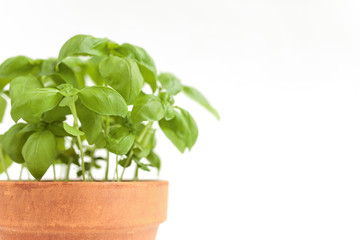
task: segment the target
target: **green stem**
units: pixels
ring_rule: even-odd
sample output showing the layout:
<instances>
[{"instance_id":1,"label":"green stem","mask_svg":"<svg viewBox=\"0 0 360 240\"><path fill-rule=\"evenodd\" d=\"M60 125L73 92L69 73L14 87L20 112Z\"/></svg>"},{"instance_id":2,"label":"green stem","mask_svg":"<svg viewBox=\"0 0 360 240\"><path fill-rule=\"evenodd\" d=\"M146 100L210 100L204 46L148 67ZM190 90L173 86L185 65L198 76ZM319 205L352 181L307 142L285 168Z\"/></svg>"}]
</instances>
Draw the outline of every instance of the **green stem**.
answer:
<instances>
[{"instance_id":1,"label":"green stem","mask_svg":"<svg viewBox=\"0 0 360 240\"><path fill-rule=\"evenodd\" d=\"M80 151L81 161L82 171L83 181L86 181L85 174L85 167L84 154L83 150L82 143L80 136L78 136L76 137L78 145ZM72 114L74 118L74 127L79 130L78 123L78 118L76 110L74 98L73 99L71 103L71 107L70 107Z\"/></svg>"},{"instance_id":2,"label":"green stem","mask_svg":"<svg viewBox=\"0 0 360 240\"><path fill-rule=\"evenodd\" d=\"M54 181L58 180L56 178L56 173L55 164L53 164L53 169Z\"/></svg>"},{"instance_id":3,"label":"green stem","mask_svg":"<svg viewBox=\"0 0 360 240\"><path fill-rule=\"evenodd\" d=\"M77 136L77 140L79 147L80 152L81 160L82 171L83 181L86 181L85 172L85 166L84 155L83 148L80 136Z\"/></svg>"},{"instance_id":4,"label":"green stem","mask_svg":"<svg viewBox=\"0 0 360 240\"><path fill-rule=\"evenodd\" d=\"M19 177L19 181L23 180L22 179L22 175L24 168L24 163L23 165L22 163Z\"/></svg>"},{"instance_id":5,"label":"green stem","mask_svg":"<svg viewBox=\"0 0 360 240\"><path fill-rule=\"evenodd\" d=\"M119 161L118 157L120 156L116 155L116 171L115 169L116 173L116 178L118 183L120 181L119 177L118 168L119 162L117 161Z\"/></svg>"},{"instance_id":6,"label":"green stem","mask_svg":"<svg viewBox=\"0 0 360 240\"><path fill-rule=\"evenodd\" d=\"M110 152L107 150L106 168L105 177L105 181L108 181L109 170L110 160ZM109 125L110 127L109 120L109 116L106 116L106 124L105 133L107 137L109 133Z\"/></svg>"},{"instance_id":7,"label":"green stem","mask_svg":"<svg viewBox=\"0 0 360 240\"><path fill-rule=\"evenodd\" d=\"M8 182L10 179L9 175L7 171L6 165L5 164L5 160L3 155L1 145L0 148L0 160L5 173L7 177Z\"/></svg>"},{"instance_id":8,"label":"green stem","mask_svg":"<svg viewBox=\"0 0 360 240\"><path fill-rule=\"evenodd\" d=\"M137 165L136 167L134 176L133 181L137 181L138 180L138 176L139 168Z\"/></svg>"},{"instance_id":9,"label":"green stem","mask_svg":"<svg viewBox=\"0 0 360 240\"><path fill-rule=\"evenodd\" d=\"M151 128L153 124L153 122L151 121L149 121L140 134L137 138L136 140L137 142L141 142L141 141L144 137L149 129L151 129ZM134 153L132 149L131 149L128 157L126 161L125 166L123 169L120 179L121 182L123 179L124 174L126 167L130 162L132 158Z\"/></svg>"},{"instance_id":10,"label":"green stem","mask_svg":"<svg viewBox=\"0 0 360 240\"><path fill-rule=\"evenodd\" d=\"M125 172L126 167L130 162L132 158L134 153L133 150L131 150L127 159L124 168L123 166L123 170L119 181L123 181L123 177Z\"/></svg>"},{"instance_id":11,"label":"green stem","mask_svg":"<svg viewBox=\"0 0 360 240\"><path fill-rule=\"evenodd\" d=\"M72 157L69 157L67 168L66 172L65 181L69 181L70 168L71 168L72 161Z\"/></svg>"}]
</instances>

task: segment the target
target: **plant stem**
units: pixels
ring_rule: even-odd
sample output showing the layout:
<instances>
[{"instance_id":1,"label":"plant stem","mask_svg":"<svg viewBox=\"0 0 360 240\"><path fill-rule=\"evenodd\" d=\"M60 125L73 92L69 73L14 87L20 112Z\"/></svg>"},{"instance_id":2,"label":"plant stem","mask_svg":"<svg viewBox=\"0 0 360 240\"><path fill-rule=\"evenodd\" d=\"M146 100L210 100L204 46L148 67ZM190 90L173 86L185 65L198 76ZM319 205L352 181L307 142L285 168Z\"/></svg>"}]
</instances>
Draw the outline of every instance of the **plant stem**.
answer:
<instances>
[{"instance_id":1,"label":"plant stem","mask_svg":"<svg viewBox=\"0 0 360 240\"><path fill-rule=\"evenodd\" d=\"M81 140L80 136L77 136L77 140L79 147L80 152L81 160L82 171L83 181L86 181L85 174L85 169L84 154Z\"/></svg>"},{"instance_id":2,"label":"plant stem","mask_svg":"<svg viewBox=\"0 0 360 240\"><path fill-rule=\"evenodd\" d=\"M124 168L123 166L123 170L119 181L122 181L123 179L123 175L124 177L125 170L127 166L130 162L132 158L134 153L133 150L131 150L127 159Z\"/></svg>"},{"instance_id":3,"label":"plant stem","mask_svg":"<svg viewBox=\"0 0 360 240\"><path fill-rule=\"evenodd\" d=\"M65 181L69 181L70 168L71 168L72 161L72 157L69 157L67 168L66 172Z\"/></svg>"},{"instance_id":4,"label":"plant stem","mask_svg":"<svg viewBox=\"0 0 360 240\"><path fill-rule=\"evenodd\" d=\"M119 177L118 168L119 163L118 160L118 157L120 156L116 155L116 178L118 183L120 181Z\"/></svg>"},{"instance_id":5,"label":"plant stem","mask_svg":"<svg viewBox=\"0 0 360 240\"><path fill-rule=\"evenodd\" d=\"M56 178L56 173L55 164L53 164L53 169L54 181L58 180Z\"/></svg>"},{"instance_id":6,"label":"plant stem","mask_svg":"<svg viewBox=\"0 0 360 240\"><path fill-rule=\"evenodd\" d=\"M19 177L19 181L23 180L22 179L22 175L24 168L24 163L23 165L22 163Z\"/></svg>"},{"instance_id":7,"label":"plant stem","mask_svg":"<svg viewBox=\"0 0 360 240\"><path fill-rule=\"evenodd\" d=\"M110 152L107 150L106 168L105 177L105 181L108 181L109 170L110 160ZM108 136L109 132L109 125L110 127L109 120L109 116L106 116L106 122L105 135Z\"/></svg>"},{"instance_id":8,"label":"plant stem","mask_svg":"<svg viewBox=\"0 0 360 240\"><path fill-rule=\"evenodd\" d=\"M138 176L139 168L137 165L136 167L134 176L133 181L137 181L138 180Z\"/></svg>"},{"instance_id":9,"label":"plant stem","mask_svg":"<svg viewBox=\"0 0 360 240\"><path fill-rule=\"evenodd\" d=\"M141 142L141 141L144 137L149 129L151 129L153 122L151 121L149 121L140 134L137 138L136 140L137 142ZM131 149L128 157L126 161L125 166L123 169L120 179L121 182L123 179L124 173L127 166L130 162L132 158L134 153L132 149Z\"/></svg>"},{"instance_id":10,"label":"plant stem","mask_svg":"<svg viewBox=\"0 0 360 240\"><path fill-rule=\"evenodd\" d=\"M1 145L0 148L0 160L5 173L7 177L8 182L10 179L9 175L7 171L6 165L5 164L5 160L3 155Z\"/></svg>"},{"instance_id":11,"label":"plant stem","mask_svg":"<svg viewBox=\"0 0 360 240\"><path fill-rule=\"evenodd\" d=\"M83 181L86 181L85 174L85 169L84 154L83 150L82 143L80 136L77 136L77 141L80 152L81 160L82 171ZM74 127L79 130L78 125L78 119L75 104L74 97L71 103L71 107L70 107L72 114L74 118Z\"/></svg>"}]
</instances>

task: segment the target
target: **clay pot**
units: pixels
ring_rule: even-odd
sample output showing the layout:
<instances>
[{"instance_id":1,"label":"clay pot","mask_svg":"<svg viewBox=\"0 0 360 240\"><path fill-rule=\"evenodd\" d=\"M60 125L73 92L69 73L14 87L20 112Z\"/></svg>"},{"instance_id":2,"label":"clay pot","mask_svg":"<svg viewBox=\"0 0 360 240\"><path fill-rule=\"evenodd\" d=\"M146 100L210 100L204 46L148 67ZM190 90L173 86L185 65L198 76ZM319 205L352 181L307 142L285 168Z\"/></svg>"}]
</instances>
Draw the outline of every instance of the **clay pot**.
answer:
<instances>
[{"instance_id":1,"label":"clay pot","mask_svg":"<svg viewBox=\"0 0 360 240\"><path fill-rule=\"evenodd\" d=\"M0 182L0 240L6 240L116 240L154 240L160 223L165 221L167 213L168 181L141 181L139 182L123 182L119 183L105 182Z\"/></svg>"}]
</instances>

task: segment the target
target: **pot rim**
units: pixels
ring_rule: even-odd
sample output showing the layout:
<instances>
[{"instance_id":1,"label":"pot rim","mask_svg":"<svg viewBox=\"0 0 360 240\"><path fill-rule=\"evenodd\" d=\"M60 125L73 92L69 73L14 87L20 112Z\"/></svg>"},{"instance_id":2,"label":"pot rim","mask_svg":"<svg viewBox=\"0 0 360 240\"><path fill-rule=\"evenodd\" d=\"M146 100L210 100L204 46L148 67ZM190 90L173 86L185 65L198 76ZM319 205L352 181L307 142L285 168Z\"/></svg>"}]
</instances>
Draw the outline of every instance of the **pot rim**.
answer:
<instances>
[{"instance_id":1,"label":"pot rim","mask_svg":"<svg viewBox=\"0 0 360 240\"><path fill-rule=\"evenodd\" d=\"M124 185L124 186L151 185L168 185L169 183L168 181L164 180L140 180L138 181L124 180L120 182L106 181L83 181L79 180L65 181L41 180L43 181L31 181L9 180L11 181L4 180L0 180L0 184L3 185L35 185L55 185L53 184L60 185L115 185L119 186Z\"/></svg>"}]
</instances>

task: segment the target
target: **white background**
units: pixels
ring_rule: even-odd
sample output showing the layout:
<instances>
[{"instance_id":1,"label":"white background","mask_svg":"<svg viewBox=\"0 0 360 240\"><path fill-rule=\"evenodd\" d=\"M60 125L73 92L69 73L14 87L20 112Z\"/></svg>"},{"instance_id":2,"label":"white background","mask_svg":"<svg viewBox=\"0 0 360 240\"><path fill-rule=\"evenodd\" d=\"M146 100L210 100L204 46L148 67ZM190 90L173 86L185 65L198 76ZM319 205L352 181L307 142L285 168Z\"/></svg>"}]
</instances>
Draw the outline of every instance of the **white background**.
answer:
<instances>
[{"instance_id":1,"label":"white background","mask_svg":"<svg viewBox=\"0 0 360 240\"><path fill-rule=\"evenodd\" d=\"M342 239L351 240L360 238L360 37L360 1L340 0L244 0L232 1L228 0L134 1L85 0L47 1L0 1L0 60L21 54L36 58L56 56L61 45L71 36L80 33L109 38L120 43L129 42L144 47L154 58L160 70L173 72L186 84L199 88L220 112L222 118L220 123L199 106L179 96L177 104L185 106L194 116L200 128L198 142L190 154L181 155L159 131L158 151L164 161L160 179L170 180L170 200L168 221L161 225L157 240L210 239L243 240ZM12 123L9 118L1 127L0 132ZM11 175L18 176L18 168L12 168Z\"/></svg>"}]
</instances>

